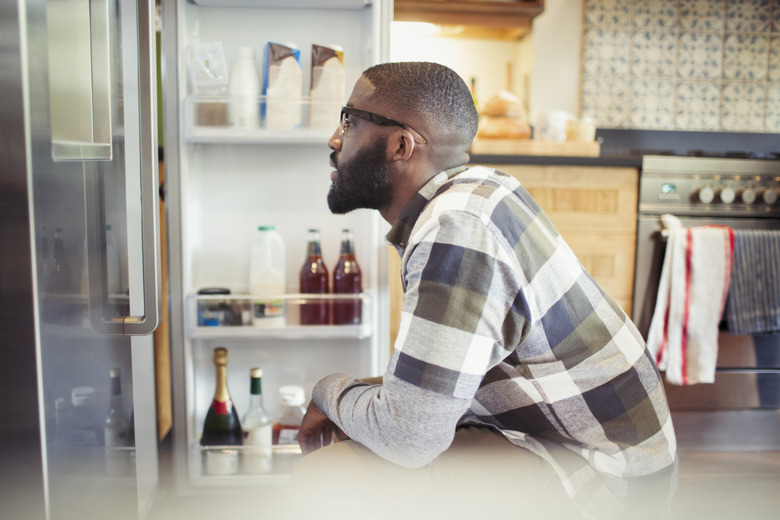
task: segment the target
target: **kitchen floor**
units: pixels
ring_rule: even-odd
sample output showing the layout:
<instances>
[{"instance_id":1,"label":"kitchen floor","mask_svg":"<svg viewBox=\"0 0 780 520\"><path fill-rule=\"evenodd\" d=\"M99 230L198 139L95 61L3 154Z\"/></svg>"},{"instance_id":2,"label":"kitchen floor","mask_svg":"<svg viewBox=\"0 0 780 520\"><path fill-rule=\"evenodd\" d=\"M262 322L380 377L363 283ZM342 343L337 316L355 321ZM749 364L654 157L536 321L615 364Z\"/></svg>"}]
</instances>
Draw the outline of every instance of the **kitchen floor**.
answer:
<instances>
[{"instance_id":1,"label":"kitchen floor","mask_svg":"<svg viewBox=\"0 0 780 520\"><path fill-rule=\"evenodd\" d=\"M780 518L780 451L749 451L747 452L681 452L679 480L677 492L673 502L672 517L675 520L701 519L716 520L742 519L747 520Z\"/></svg>"},{"instance_id":2,"label":"kitchen floor","mask_svg":"<svg viewBox=\"0 0 780 520\"><path fill-rule=\"evenodd\" d=\"M780 451L697 451L691 446L681 446L678 488L673 502L671 515L667 520L774 520L780 517ZM280 517L285 514L286 505L284 494L258 494L254 496L221 496L207 495L176 497L172 491L165 489L148 520L163 520L185 518L192 520L223 518L234 520ZM170 452L164 448L161 453L161 467L165 473L170 462ZM388 504L377 504L378 508L387 508ZM366 518L371 518L371 513L367 511Z\"/></svg>"}]
</instances>

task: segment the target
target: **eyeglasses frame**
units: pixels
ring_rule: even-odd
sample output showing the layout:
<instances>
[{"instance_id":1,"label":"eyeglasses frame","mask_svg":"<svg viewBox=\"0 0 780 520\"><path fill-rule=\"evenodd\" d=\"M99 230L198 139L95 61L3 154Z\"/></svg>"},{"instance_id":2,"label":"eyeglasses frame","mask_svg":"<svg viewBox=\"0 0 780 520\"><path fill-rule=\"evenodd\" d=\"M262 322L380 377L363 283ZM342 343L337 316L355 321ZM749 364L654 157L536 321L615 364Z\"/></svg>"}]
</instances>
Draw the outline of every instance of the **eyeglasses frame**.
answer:
<instances>
[{"instance_id":1,"label":"eyeglasses frame","mask_svg":"<svg viewBox=\"0 0 780 520\"><path fill-rule=\"evenodd\" d=\"M424 144L428 142L423 136L406 124L401 122L378 114L348 106L342 106L340 117L340 134L343 135L345 130L344 126L345 114L357 117L381 126L395 126L400 127L410 132L419 144Z\"/></svg>"}]
</instances>

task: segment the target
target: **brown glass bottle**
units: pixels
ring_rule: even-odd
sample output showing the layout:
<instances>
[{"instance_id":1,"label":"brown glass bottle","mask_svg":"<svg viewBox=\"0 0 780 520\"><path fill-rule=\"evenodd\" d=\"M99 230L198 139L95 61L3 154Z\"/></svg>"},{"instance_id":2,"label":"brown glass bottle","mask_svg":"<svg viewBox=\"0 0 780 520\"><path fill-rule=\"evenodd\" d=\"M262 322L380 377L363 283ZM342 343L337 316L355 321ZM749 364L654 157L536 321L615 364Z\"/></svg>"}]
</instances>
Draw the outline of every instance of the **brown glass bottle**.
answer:
<instances>
[{"instance_id":1,"label":"brown glass bottle","mask_svg":"<svg viewBox=\"0 0 780 520\"><path fill-rule=\"evenodd\" d=\"M329 274L322 257L320 239L320 233L318 229L308 229L307 255L300 272L300 292L306 294L326 294L330 293L329 284ZM300 307L300 319L302 325L330 325L330 300L309 298Z\"/></svg>"},{"instance_id":2,"label":"brown glass bottle","mask_svg":"<svg viewBox=\"0 0 780 520\"><path fill-rule=\"evenodd\" d=\"M359 295L362 291L362 274L355 256L354 239L353 229L342 229L340 256L338 262L333 272L333 294L352 294ZM351 324L357 324L361 323L362 307L361 298L357 297L353 299L335 299L333 305L333 321L334 325Z\"/></svg>"}]
</instances>

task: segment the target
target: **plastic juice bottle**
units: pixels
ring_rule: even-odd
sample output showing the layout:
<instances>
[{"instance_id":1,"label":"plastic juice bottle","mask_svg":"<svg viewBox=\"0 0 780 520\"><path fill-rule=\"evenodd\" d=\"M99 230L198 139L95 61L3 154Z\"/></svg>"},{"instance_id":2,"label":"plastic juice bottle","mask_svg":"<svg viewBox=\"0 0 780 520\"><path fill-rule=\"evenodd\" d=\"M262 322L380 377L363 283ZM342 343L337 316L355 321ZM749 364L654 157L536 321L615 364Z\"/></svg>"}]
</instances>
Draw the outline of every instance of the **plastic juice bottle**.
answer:
<instances>
[{"instance_id":1,"label":"plastic juice bottle","mask_svg":"<svg viewBox=\"0 0 780 520\"><path fill-rule=\"evenodd\" d=\"M281 236L276 232L274 226L259 226L257 240L251 251L250 276L249 289L253 299L252 310L252 324L257 327L280 327L285 325L284 302L283 296L285 292L285 250Z\"/></svg>"},{"instance_id":2,"label":"plastic juice bottle","mask_svg":"<svg viewBox=\"0 0 780 520\"><path fill-rule=\"evenodd\" d=\"M303 406L305 402L305 393L302 387L295 385L287 385L279 388L281 407L272 425L272 441L276 450L274 454L274 466L275 470L283 473L292 471L294 465L301 457L300 445L297 438L301 423L305 414L305 410Z\"/></svg>"}]
</instances>

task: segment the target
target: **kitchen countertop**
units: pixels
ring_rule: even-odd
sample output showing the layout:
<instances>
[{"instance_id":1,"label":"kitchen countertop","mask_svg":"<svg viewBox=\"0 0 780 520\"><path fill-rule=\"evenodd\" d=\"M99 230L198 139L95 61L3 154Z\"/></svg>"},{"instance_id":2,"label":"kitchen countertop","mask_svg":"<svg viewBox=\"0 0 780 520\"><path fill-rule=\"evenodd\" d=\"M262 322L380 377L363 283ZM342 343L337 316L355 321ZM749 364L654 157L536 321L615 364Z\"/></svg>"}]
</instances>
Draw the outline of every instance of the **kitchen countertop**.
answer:
<instances>
[{"instance_id":1,"label":"kitchen countertop","mask_svg":"<svg viewBox=\"0 0 780 520\"><path fill-rule=\"evenodd\" d=\"M572 166L615 167L624 167L641 168L642 162L642 156L609 156L587 157L569 156L511 155L473 154L470 158L470 164L502 164L525 165L549 165Z\"/></svg>"},{"instance_id":2,"label":"kitchen countertop","mask_svg":"<svg viewBox=\"0 0 780 520\"><path fill-rule=\"evenodd\" d=\"M718 154L725 155L730 152L745 153L755 158L771 159L776 160L780 159L780 141L777 133L767 132L676 131L661 130L597 129L596 138L601 142L600 155L596 157L590 156L517 155L505 154L471 154L471 164L555 165L564 166L629 167L641 169L642 155L676 155L681 156L692 155L697 152L704 155Z\"/></svg>"}]
</instances>

